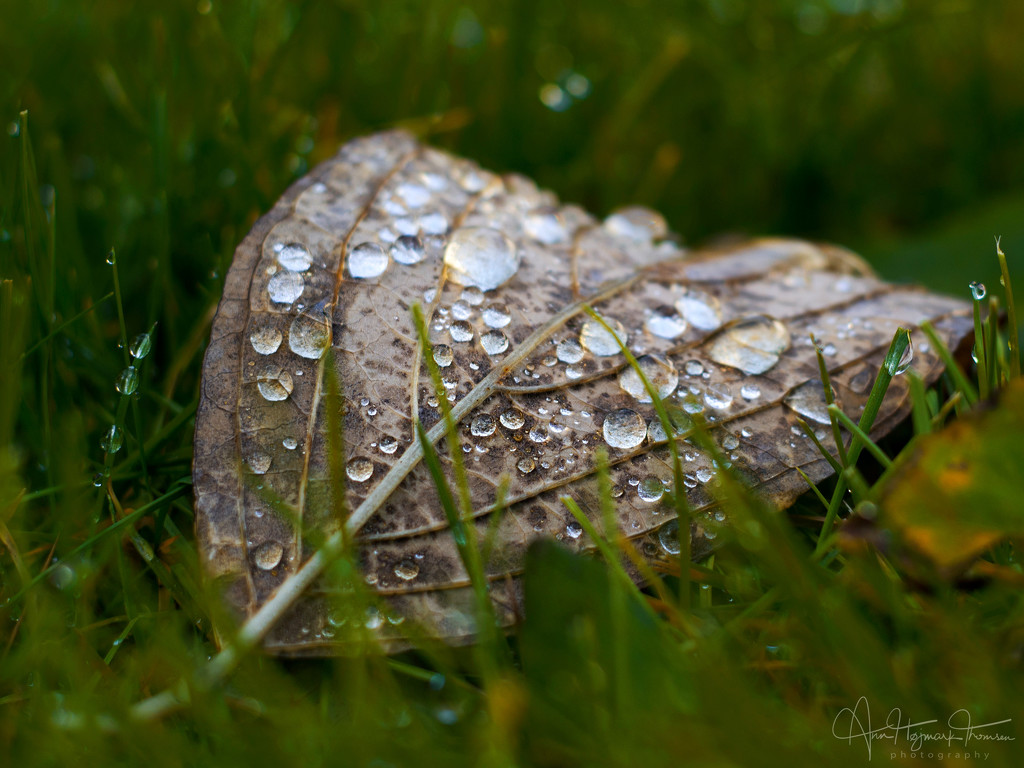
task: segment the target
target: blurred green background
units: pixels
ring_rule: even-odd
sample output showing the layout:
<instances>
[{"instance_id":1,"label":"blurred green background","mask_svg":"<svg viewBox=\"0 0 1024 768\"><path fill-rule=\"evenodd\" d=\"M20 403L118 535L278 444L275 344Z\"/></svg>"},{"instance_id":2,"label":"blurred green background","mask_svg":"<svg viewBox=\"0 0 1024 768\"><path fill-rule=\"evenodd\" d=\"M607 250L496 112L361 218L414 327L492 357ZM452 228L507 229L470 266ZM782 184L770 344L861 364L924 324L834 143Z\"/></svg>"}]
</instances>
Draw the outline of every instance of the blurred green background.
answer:
<instances>
[{"instance_id":1,"label":"blurred green background","mask_svg":"<svg viewBox=\"0 0 1024 768\"><path fill-rule=\"evenodd\" d=\"M153 726L115 742L80 713L117 712L181 678L199 679L212 646L191 543L191 434L202 352L234 247L287 186L353 136L398 125L495 170L520 172L600 215L631 202L657 207L690 245L734 234L785 234L843 243L869 257L884 276L966 296L969 280L998 283L993 237L999 234L1019 282L1024 268L1024 8L1022 0L636 0L485 2L214 2L210 0L0 0L0 539L0 745L15 744L20 764L91 757L92 764L324 765L328 754L380 767L379 753L398 751L424 763L478 764L493 731L479 728L486 706L497 731L524 732L523 753L545 755L567 737L584 743L542 764L594 763L619 748L618 765L679 764L678 755L701 756L705 765L799 764L809 755L835 754L824 709L852 704L862 687L909 711L943 713L979 700L994 719L1019 713L1019 587L1008 588L980 604L940 591L939 609L894 589L891 607L861 611L857 592L837 580L827 615L816 602L823 592L784 576L768 582L795 587L769 621L755 613L746 636L678 647L666 623L618 622L576 639L560 610L623 599L583 560L537 570L542 596L523 643L524 677L506 680L486 701L420 666L399 667L402 689L387 675L360 677L361 661L299 665L252 657L223 698L195 687L190 715L178 730ZM603 667L590 643L658 675L663 691L638 674L634 703L617 733L601 727L608 700L586 688L565 705L559 670L595 686ZM119 396L112 385L127 363L107 252L116 247L128 339L158 323L135 397ZM124 451L104 456L99 439L116 422L127 432ZM876 571L869 557L847 579L859 590ZM707 616L729 615L705 590ZM131 521L121 542L108 520ZM846 764L863 765L863 752L846 749Z\"/></svg>"},{"instance_id":2,"label":"blurred green background","mask_svg":"<svg viewBox=\"0 0 1024 768\"><path fill-rule=\"evenodd\" d=\"M234 246L257 214L268 209L288 183L354 135L402 124L492 168L522 172L600 214L630 201L653 205L691 244L722 233L784 233L846 243L876 260L885 275L963 292L966 280L992 276L992 236L1000 233L1011 256L1024 248L1024 5L1018 0L777 0L434 2L17 2L4 0L0 39L0 102L11 133L20 109L29 109L41 180L55 186L61 262L82 267L73 277L94 294L108 278L101 257L112 244L125 256L126 283L150 285L145 265L170 253L167 293L213 291L208 275L223 272ZM3 150L3 174L13 173L13 146Z\"/></svg>"}]
</instances>

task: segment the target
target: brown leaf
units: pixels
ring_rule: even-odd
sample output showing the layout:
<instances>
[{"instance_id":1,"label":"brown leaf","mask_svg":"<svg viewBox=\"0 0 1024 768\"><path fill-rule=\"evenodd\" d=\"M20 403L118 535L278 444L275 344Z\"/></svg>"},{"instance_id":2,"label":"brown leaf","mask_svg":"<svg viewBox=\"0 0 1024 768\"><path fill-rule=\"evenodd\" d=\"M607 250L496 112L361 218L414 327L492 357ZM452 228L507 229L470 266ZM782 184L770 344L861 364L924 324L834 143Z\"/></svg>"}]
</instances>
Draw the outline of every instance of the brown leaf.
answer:
<instances>
[{"instance_id":1,"label":"brown leaf","mask_svg":"<svg viewBox=\"0 0 1024 768\"><path fill-rule=\"evenodd\" d=\"M343 524L331 518L324 421L324 360L332 359L346 399L343 413L351 530L357 531L364 576L401 616L454 643L474 636L472 592L415 439L414 418L431 431L451 477L435 394L420 353L409 307L420 302L460 432L471 497L481 535L487 529L501 477L508 476L510 506L500 523L494 555L486 566L498 617L507 626L519 616L518 578L527 544L536 537L552 537L580 551L593 546L558 499L568 493L596 520L600 507L594 475L597 448L608 448L620 528L651 561L667 557L674 537L658 533L674 516L659 500L672 474L665 439L649 399L612 338L582 311L590 303L624 338L669 404L703 411L719 442L762 494L781 508L807 489L795 467L817 482L832 470L797 426L799 417L822 429L827 421L812 336L821 340L840 406L856 419L894 332L929 319L949 342L956 344L972 326L966 303L879 281L859 258L842 249L789 240L761 240L718 251L688 252L675 243L657 212L627 208L601 221L515 175L499 177L471 163L421 145L404 133L387 133L356 140L292 187L237 248L206 354L195 441L195 481L198 537L208 573L224 579L229 600L243 615L252 615L313 552L295 528L329 534ZM274 652L331 653L325 588L315 585L268 635L265 645ZM706 454L681 442L688 500L699 516L693 527L695 556L711 549L700 519L715 507L708 486L716 471ZM906 377L895 377L872 434L880 436L907 413ZM913 368L931 381L942 365L926 344L919 344ZM400 647L398 634L386 623L379 633L386 647ZM293 516L273 511L271 495L288 504Z\"/></svg>"}]
</instances>

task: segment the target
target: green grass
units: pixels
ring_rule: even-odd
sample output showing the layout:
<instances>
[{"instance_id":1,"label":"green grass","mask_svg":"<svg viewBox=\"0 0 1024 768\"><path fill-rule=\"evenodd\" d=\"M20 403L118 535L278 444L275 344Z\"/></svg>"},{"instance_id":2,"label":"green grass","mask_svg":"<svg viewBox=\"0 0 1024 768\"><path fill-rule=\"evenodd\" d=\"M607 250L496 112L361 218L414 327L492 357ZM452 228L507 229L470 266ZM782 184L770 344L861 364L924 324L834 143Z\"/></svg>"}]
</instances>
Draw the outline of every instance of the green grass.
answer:
<instances>
[{"instance_id":1,"label":"green grass","mask_svg":"<svg viewBox=\"0 0 1024 768\"><path fill-rule=\"evenodd\" d=\"M866 746L833 737L835 715L867 696L876 728L895 706L916 722L967 709L976 723L1015 718L998 732L1016 736L1024 707L1021 494L1019 349L1009 276L1023 274L1024 10L1018 2L781 2L433 4L283 3L160 2L141 6L76 2L0 3L0 282L0 765L559 765L865 765ZM587 532L601 544L599 556L579 559L549 545L530 552L526 581L527 620L514 635L458 650L417 637L418 651L387 658L354 628L373 606L368 593L338 604L339 627L363 651L332 660L281 661L246 652L210 667L222 609L201 582L192 533L191 439L202 351L233 247L290 182L355 134L403 125L492 168L519 171L600 213L635 200L653 205L691 242L728 232L783 233L846 242L870 256L883 275L962 294L973 279L989 286L978 307L979 365L951 369L933 391L912 380L913 413L908 426L876 445L863 439L839 458L840 478L808 493L787 516L774 515L727 473L720 488L733 523L717 532L724 544L710 560L654 575L644 591L623 576L635 553L607 525ZM927 457L971 444L986 483L953 491ZM993 765L1020 765L1021 740L973 745ZM574 74L590 83L556 112L538 98L546 83L568 88ZM327 574L342 584L360 583L343 545ZM457 487L440 491L455 530L465 503ZM947 565L951 542L981 555L968 569ZM129 364L139 377L134 393L114 389ZM146 333L153 351L133 359L132 339ZM853 509L857 520L839 537L830 524ZM119 451L100 447L113 425L122 437ZM1001 233L1008 269L994 255L992 237ZM874 744L873 761L889 762L889 745ZM467 570L480 572L467 539ZM673 415L658 407L667 434Z\"/></svg>"}]
</instances>

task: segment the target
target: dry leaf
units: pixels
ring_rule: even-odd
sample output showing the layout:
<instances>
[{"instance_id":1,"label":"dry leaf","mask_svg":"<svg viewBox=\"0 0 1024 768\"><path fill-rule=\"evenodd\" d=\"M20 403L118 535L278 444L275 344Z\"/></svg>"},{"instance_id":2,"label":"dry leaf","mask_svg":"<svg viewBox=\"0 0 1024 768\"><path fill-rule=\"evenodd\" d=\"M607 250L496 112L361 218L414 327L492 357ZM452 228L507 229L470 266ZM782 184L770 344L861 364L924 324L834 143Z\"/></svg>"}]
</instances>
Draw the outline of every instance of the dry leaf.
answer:
<instances>
[{"instance_id":1,"label":"dry leaf","mask_svg":"<svg viewBox=\"0 0 1024 768\"><path fill-rule=\"evenodd\" d=\"M841 408L856 419L895 330L929 320L953 346L971 329L966 303L879 281L859 258L841 249L788 240L761 240L725 250L688 252L675 243L659 213L627 208L600 221L516 175L501 177L395 132L356 140L291 188L240 245L227 278L205 362L194 445L198 538L208 574L223 578L229 602L250 616L312 555L310 541L343 525L333 518L325 449L324 360L332 360L343 391L349 510L366 581L389 603L393 621L406 619L451 642L468 642L475 633L471 589L415 438L414 418L440 438L438 403L418 347L410 306L423 304L433 348L457 422L480 536L488 527L501 477L509 477L509 508L499 524L495 552L486 566L498 619L507 626L519 615L517 577L529 541L548 536L581 551L593 545L558 499L570 494L595 521L600 515L594 474L596 451L608 449L620 528L651 561L669 556L675 545L671 512L662 500L672 473L663 431L645 391L611 336L581 310L590 303L621 335L668 403L704 413L719 443L760 492L781 508L807 489L796 467L818 482L830 473L829 465L797 427L800 417L822 430L827 420L812 335L822 344ZM268 650L287 653L329 653L328 588L318 582L299 599L265 639ZM688 499L698 516L693 528L695 555L711 548L700 517L712 513L715 468L700 450L681 442ZM872 434L883 434L908 411L906 376L895 377ZM935 353L920 342L912 365L924 379L934 380L942 366ZM372 615L369 622L387 648L400 647L401 628ZM273 497L288 505L288 514L273 511ZM438 449L451 476L444 439Z\"/></svg>"}]
</instances>

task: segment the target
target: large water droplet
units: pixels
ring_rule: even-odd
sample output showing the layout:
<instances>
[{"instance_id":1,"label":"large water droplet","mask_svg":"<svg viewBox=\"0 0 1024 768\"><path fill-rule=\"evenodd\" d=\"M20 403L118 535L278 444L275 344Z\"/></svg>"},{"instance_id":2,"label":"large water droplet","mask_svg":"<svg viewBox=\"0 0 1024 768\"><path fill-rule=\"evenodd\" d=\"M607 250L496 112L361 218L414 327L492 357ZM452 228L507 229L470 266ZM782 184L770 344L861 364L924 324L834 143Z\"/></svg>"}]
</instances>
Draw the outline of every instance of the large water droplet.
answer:
<instances>
[{"instance_id":1,"label":"large water droplet","mask_svg":"<svg viewBox=\"0 0 1024 768\"><path fill-rule=\"evenodd\" d=\"M256 452L250 456L247 463L254 474L261 475L265 474L270 468L272 461L272 457L266 453L260 452Z\"/></svg>"},{"instance_id":2,"label":"large water droplet","mask_svg":"<svg viewBox=\"0 0 1024 768\"><path fill-rule=\"evenodd\" d=\"M413 558L404 558L394 566L394 574L399 578L405 581L409 581L416 578L419 574L420 570L418 565Z\"/></svg>"},{"instance_id":3,"label":"large water droplet","mask_svg":"<svg viewBox=\"0 0 1024 768\"><path fill-rule=\"evenodd\" d=\"M765 316L756 316L742 320L725 330L712 341L708 351L708 356L717 363L736 368L748 374L761 374L772 368L778 361L781 354L790 346L791 340L789 331L784 324L773 318Z\"/></svg>"},{"instance_id":4,"label":"large water droplet","mask_svg":"<svg viewBox=\"0 0 1024 768\"><path fill-rule=\"evenodd\" d=\"M741 396L746 400L751 401L760 398L761 394L760 388L755 384L752 383L742 384L740 391Z\"/></svg>"},{"instance_id":5,"label":"large water droplet","mask_svg":"<svg viewBox=\"0 0 1024 768\"><path fill-rule=\"evenodd\" d=\"M287 437L282 440L282 444L285 449L291 451L295 450L298 446L298 442L296 438L292 437Z\"/></svg>"},{"instance_id":6,"label":"large water droplet","mask_svg":"<svg viewBox=\"0 0 1024 768\"><path fill-rule=\"evenodd\" d=\"M987 291L985 286L983 283L975 281L970 283L969 287L974 300L979 301L983 300L986 296Z\"/></svg>"},{"instance_id":7,"label":"large water droplet","mask_svg":"<svg viewBox=\"0 0 1024 768\"><path fill-rule=\"evenodd\" d=\"M115 385L118 392L125 395L130 395L135 393L138 387L139 379L137 369L133 366L127 366L119 375L116 380Z\"/></svg>"},{"instance_id":8,"label":"large water droplet","mask_svg":"<svg viewBox=\"0 0 1024 768\"><path fill-rule=\"evenodd\" d=\"M643 418L635 411L628 409L619 409L608 414L603 423L603 433L606 443L612 447L627 450L637 447L643 442L647 431L647 426Z\"/></svg>"},{"instance_id":9,"label":"large water droplet","mask_svg":"<svg viewBox=\"0 0 1024 768\"><path fill-rule=\"evenodd\" d=\"M508 325L511 320L511 316L505 304L493 303L484 309L481 316L485 324L492 328L502 328Z\"/></svg>"},{"instance_id":10,"label":"large water droplet","mask_svg":"<svg viewBox=\"0 0 1024 768\"><path fill-rule=\"evenodd\" d=\"M654 476L649 476L640 481L638 485L638 495L641 500L645 502L652 503L659 501L663 496L665 488L662 480Z\"/></svg>"},{"instance_id":11,"label":"large water droplet","mask_svg":"<svg viewBox=\"0 0 1024 768\"><path fill-rule=\"evenodd\" d=\"M477 287L484 291L493 290L512 278L518 270L521 258L513 242L499 230L485 227L467 227L456 231L452 236L445 250L444 259L450 278L460 285Z\"/></svg>"},{"instance_id":12,"label":"large water droplet","mask_svg":"<svg viewBox=\"0 0 1024 768\"><path fill-rule=\"evenodd\" d=\"M132 357L140 360L144 358L150 353L152 346L152 340L149 333L143 333L134 337L129 346L129 351Z\"/></svg>"},{"instance_id":13,"label":"large water droplet","mask_svg":"<svg viewBox=\"0 0 1024 768\"><path fill-rule=\"evenodd\" d=\"M525 233L531 238L543 244L551 245L568 241L568 232L564 222L557 209L549 208L538 208L526 215L523 225Z\"/></svg>"},{"instance_id":14,"label":"large water droplet","mask_svg":"<svg viewBox=\"0 0 1024 768\"><path fill-rule=\"evenodd\" d=\"M299 314L292 322L290 326L288 343L291 350L302 357L309 359L319 359L331 343L331 325L328 305L325 301L321 301L309 309Z\"/></svg>"},{"instance_id":15,"label":"large water droplet","mask_svg":"<svg viewBox=\"0 0 1024 768\"><path fill-rule=\"evenodd\" d=\"M369 459L358 457L350 460L346 465L346 473L350 480L361 483L366 481L372 476L374 469L373 463Z\"/></svg>"},{"instance_id":16,"label":"large water droplet","mask_svg":"<svg viewBox=\"0 0 1024 768\"><path fill-rule=\"evenodd\" d=\"M387 455L391 455L395 453L399 446L399 441L393 437L386 435L379 440L378 447L381 452Z\"/></svg>"},{"instance_id":17,"label":"large water droplet","mask_svg":"<svg viewBox=\"0 0 1024 768\"><path fill-rule=\"evenodd\" d=\"M471 434L476 437L486 437L492 435L496 429L496 423L493 417L488 413L482 413L475 416L471 423Z\"/></svg>"},{"instance_id":18,"label":"large water droplet","mask_svg":"<svg viewBox=\"0 0 1024 768\"><path fill-rule=\"evenodd\" d=\"M290 243L282 246L277 253L277 260L280 265L286 269L296 272L303 272L309 269L312 263L312 256L310 252L304 245L296 243Z\"/></svg>"},{"instance_id":19,"label":"large water droplet","mask_svg":"<svg viewBox=\"0 0 1024 768\"><path fill-rule=\"evenodd\" d=\"M472 341L474 334L473 326L466 320L457 320L451 324L449 331L452 339L456 342L467 342Z\"/></svg>"},{"instance_id":20,"label":"large water droplet","mask_svg":"<svg viewBox=\"0 0 1024 768\"><path fill-rule=\"evenodd\" d=\"M449 345L443 344L438 344L433 347L432 355L435 363L440 367L446 368L452 364L454 357L452 349Z\"/></svg>"},{"instance_id":21,"label":"large water droplet","mask_svg":"<svg viewBox=\"0 0 1024 768\"><path fill-rule=\"evenodd\" d=\"M277 351L280 346L283 339L283 334L278 328L271 326L262 326L264 327L254 329L250 335L250 341L253 348L258 354L265 355L269 355Z\"/></svg>"},{"instance_id":22,"label":"large water droplet","mask_svg":"<svg viewBox=\"0 0 1024 768\"><path fill-rule=\"evenodd\" d=\"M502 425L506 428L512 430L517 430L522 428L525 424L525 417L521 412L515 409L508 409L501 414L499 418Z\"/></svg>"},{"instance_id":23,"label":"large water droplet","mask_svg":"<svg viewBox=\"0 0 1024 768\"><path fill-rule=\"evenodd\" d=\"M722 324L722 312L719 300L710 294L690 288L683 296L676 301L676 308L685 320L699 330L709 331L717 329Z\"/></svg>"},{"instance_id":24,"label":"large water droplet","mask_svg":"<svg viewBox=\"0 0 1024 768\"><path fill-rule=\"evenodd\" d=\"M284 554L284 548L278 541L266 541L255 549L252 553L253 560L257 567L263 570L271 570L278 566Z\"/></svg>"},{"instance_id":25,"label":"large water droplet","mask_svg":"<svg viewBox=\"0 0 1024 768\"><path fill-rule=\"evenodd\" d=\"M638 243L649 243L654 240L666 237L668 233L667 223L661 214L648 208L637 206L631 206L617 210L607 217L604 222L604 228L614 235Z\"/></svg>"},{"instance_id":26,"label":"large water droplet","mask_svg":"<svg viewBox=\"0 0 1024 768\"><path fill-rule=\"evenodd\" d=\"M268 294L271 300L277 303L292 304L300 297L304 289L304 280L301 274L287 269L274 274L268 282Z\"/></svg>"},{"instance_id":27,"label":"large water droplet","mask_svg":"<svg viewBox=\"0 0 1024 768\"><path fill-rule=\"evenodd\" d=\"M579 362L583 357L585 353L583 348L577 340L573 339L565 339L558 343L556 350L556 355L559 361L568 364L574 364Z\"/></svg>"},{"instance_id":28,"label":"large water droplet","mask_svg":"<svg viewBox=\"0 0 1024 768\"><path fill-rule=\"evenodd\" d=\"M482 335L480 341L485 352L489 355L496 355L505 352L509 346L509 339L503 331L495 329L487 332Z\"/></svg>"},{"instance_id":29,"label":"large water droplet","mask_svg":"<svg viewBox=\"0 0 1024 768\"><path fill-rule=\"evenodd\" d=\"M669 396L675 389L678 383L678 373L670 361L655 355L644 355L637 359L638 366L658 394L659 398L663 399ZM651 403L652 399L637 371L632 366L628 366L620 372L618 380L620 388L642 403Z\"/></svg>"},{"instance_id":30,"label":"large water droplet","mask_svg":"<svg viewBox=\"0 0 1024 768\"><path fill-rule=\"evenodd\" d=\"M687 322L672 307L664 306L655 310L647 319L645 324L648 331L659 338L674 339L683 334L687 328Z\"/></svg>"},{"instance_id":31,"label":"large water droplet","mask_svg":"<svg viewBox=\"0 0 1024 768\"><path fill-rule=\"evenodd\" d=\"M798 414L811 421L823 424L830 424L828 405L825 395L824 387L820 379L814 379L803 383L787 394L783 400L784 404Z\"/></svg>"},{"instance_id":32,"label":"large water droplet","mask_svg":"<svg viewBox=\"0 0 1024 768\"><path fill-rule=\"evenodd\" d=\"M710 383L704 393L704 401L707 406L716 410L723 410L729 408L733 401L733 396L729 387L723 383Z\"/></svg>"},{"instance_id":33,"label":"large water droplet","mask_svg":"<svg viewBox=\"0 0 1024 768\"><path fill-rule=\"evenodd\" d=\"M524 474L529 474L536 468L536 464L533 458L529 457L522 457L517 463L517 469Z\"/></svg>"},{"instance_id":34,"label":"large water droplet","mask_svg":"<svg viewBox=\"0 0 1024 768\"><path fill-rule=\"evenodd\" d=\"M257 383L259 391L264 398L269 401L282 401L287 399L293 391L293 380L291 375L285 370L278 368L271 368L257 375Z\"/></svg>"},{"instance_id":35,"label":"large water droplet","mask_svg":"<svg viewBox=\"0 0 1024 768\"><path fill-rule=\"evenodd\" d=\"M596 356L609 356L621 353L620 343L625 344L628 338L628 334L622 324L616 320L604 318L606 323L613 331L614 335L607 330L603 325L595 320L587 321L582 327L579 341L582 346Z\"/></svg>"},{"instance_id":36,"label":"large water droplet","mask_svg":"<svg viewBox=\"0 0 1024 768\"><path fill-rule=\"evenodd\" d=\"M890 369L890 373L894 376L903 374L909 369L914 357L914 351L912 339L908 334L908 344L897 364Z\"/></svg>"},{"instance_id":37,"label":"large water droplet","mask_svg":"<svg viewBox=\"0 0 1024 768\"><path fill-rule=\"evenodd\" d=\"M678 520L673 520L659 528L657 534L659 543L664 551L668 554L673 555L678 555L681 551L679 539L679 529Z\"/></svg>"},{"instance_id":38,"label":"large water droplet","mask_svg":"<svg viewBox=\"0 0 1024 768\"><path fill-rule=\"evenodd\" d=\"M421 207L430 201L431 195L428 189L417 184L407 183L402 183L397 189L397 193L410 208Z\"/></svg>"},{"instance_id":39,"label":"large water droplet","mask_svg":"<svg viewBox=\"0 0 1024 768\"><path fill-rule=\"evenodd\" d=\"M378 277L387 269L389 258L388 254L380 244L373 242L365 242L357 245L348 252L347 265L349 273L352 277L361 279Z\"/></svg>"},{"instance_id":40,"label":"large water droplet","mask_svg":"<svg viewBox=\"0 0 1024 768\"><path fill-rule=\"evenodd\" d=\"M420 262L424 260L426 256L426 251L423 243L419 237L414 235L403 235L396 240L390 248L390 256L398 263L404 265L412 265Z\"/></svg>"},{"instance_id":41,"label":"large water droplet","mask_svg":"<svg viewBox=\"0 0 1024 768\"><path fill-rule=\"evenodd\" d=\"M116 424L111 426L101 439L100 446L105 452L113 454L118 452L121 448L123 444L123 434L120 428Z\"/></svg>"}]
</instances>

